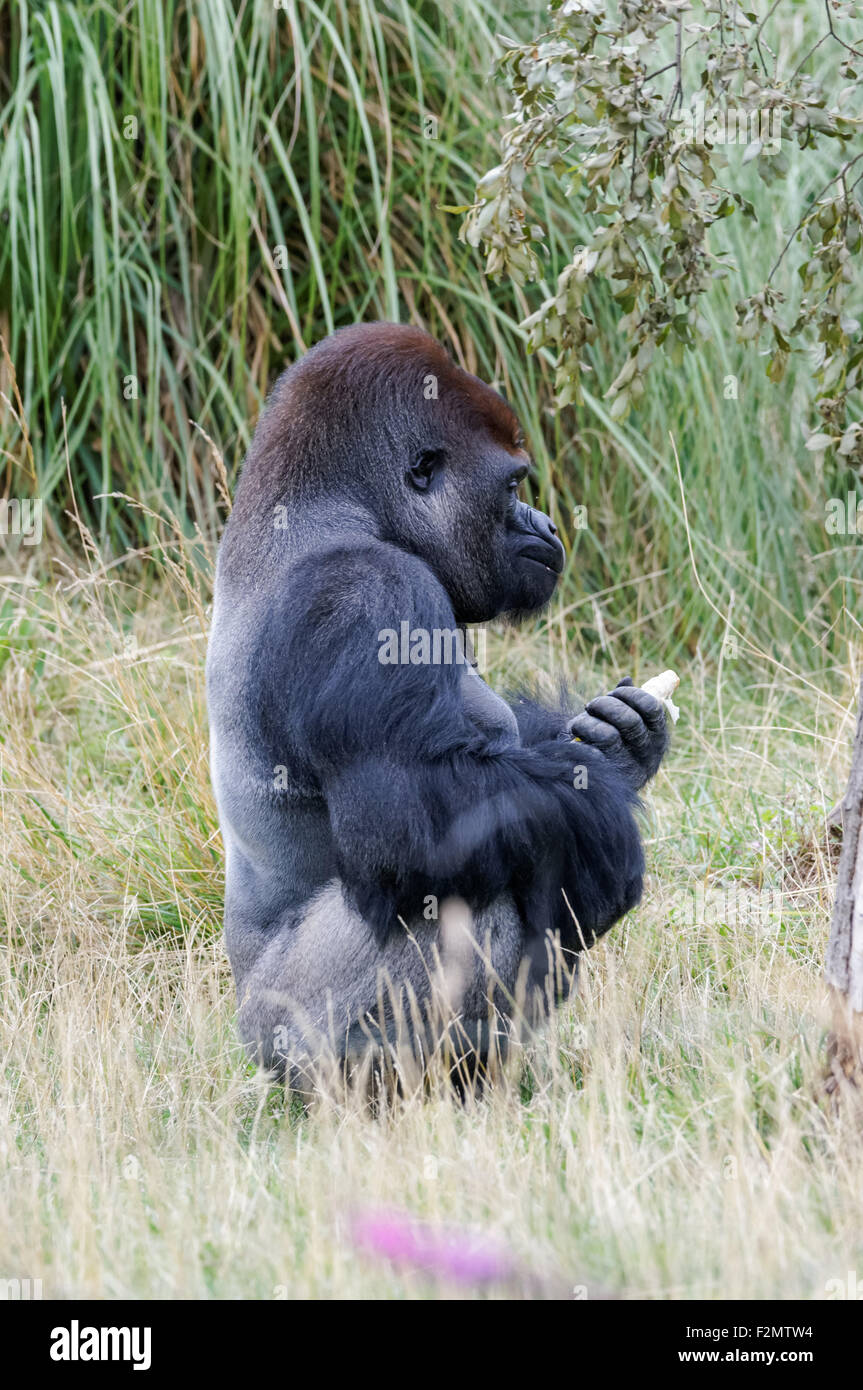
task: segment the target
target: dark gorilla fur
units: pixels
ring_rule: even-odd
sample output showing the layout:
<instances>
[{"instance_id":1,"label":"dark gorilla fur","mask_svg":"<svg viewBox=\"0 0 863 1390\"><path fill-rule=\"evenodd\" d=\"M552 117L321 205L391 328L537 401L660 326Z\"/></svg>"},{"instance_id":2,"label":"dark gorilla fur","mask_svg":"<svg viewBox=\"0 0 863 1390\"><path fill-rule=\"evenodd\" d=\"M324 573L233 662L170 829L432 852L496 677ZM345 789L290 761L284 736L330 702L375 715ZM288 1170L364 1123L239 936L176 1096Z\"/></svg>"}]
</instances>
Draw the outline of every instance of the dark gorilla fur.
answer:
<instances>
[{"instance_id":1,"label":"dark gorilla fur","mask_svg":"<svg viewBox=\"0 0 863 1390\"><path fill-rule=\"evenodd\" d=\"M552 522L516 497L528 464L517 419L499 394L455 365L442 347L418 328L379 323L343 329L319 344L279 379L258 425L220 550L208 673L213 775L227 855L225 922L243 1040L264 1066L300 1068L324 1043L344 1059L374 1039L393 1038L400 1009L422 1013L440 944L439 922L426 920L425 904L457 897L469 906L478 943L456 1004L462 1034L484 1050L491 1001L506 1014L526 977L532 991L546 984L549 935L572 960L639 900L645 863L634 815L638 789L655 773L666 746L665 718L659 703L626 682L578 715L520 696L507 705L465 663L381 663L382 632L451 632L459 625L533 613L551 598L564 558Z\"/></svg>"}]
</instances>

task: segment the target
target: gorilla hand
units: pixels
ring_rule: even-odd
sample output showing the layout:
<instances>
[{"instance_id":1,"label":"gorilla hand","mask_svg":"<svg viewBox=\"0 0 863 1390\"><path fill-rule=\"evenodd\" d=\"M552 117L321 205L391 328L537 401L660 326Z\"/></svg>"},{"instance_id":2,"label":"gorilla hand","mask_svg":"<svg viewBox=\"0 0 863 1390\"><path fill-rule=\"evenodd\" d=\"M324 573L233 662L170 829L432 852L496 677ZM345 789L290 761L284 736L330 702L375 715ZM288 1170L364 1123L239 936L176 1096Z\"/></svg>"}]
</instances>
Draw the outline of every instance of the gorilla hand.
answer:
<instances>
[{"instance_id":1,"label":"gorilla hand","mask_svg":"<svg viewBox=\"0 0 863 1390\"><path fill-rule=\"evenodd\" d=\"M573 738L594 745L616 765L632 786L638 789L654 776L668 746L668 736L665 711L659 700L633 684L631 678L624 678L610 694L599 697L589 702L584 711L570 721L569 732Z\"/></svg>"}]
</instances>

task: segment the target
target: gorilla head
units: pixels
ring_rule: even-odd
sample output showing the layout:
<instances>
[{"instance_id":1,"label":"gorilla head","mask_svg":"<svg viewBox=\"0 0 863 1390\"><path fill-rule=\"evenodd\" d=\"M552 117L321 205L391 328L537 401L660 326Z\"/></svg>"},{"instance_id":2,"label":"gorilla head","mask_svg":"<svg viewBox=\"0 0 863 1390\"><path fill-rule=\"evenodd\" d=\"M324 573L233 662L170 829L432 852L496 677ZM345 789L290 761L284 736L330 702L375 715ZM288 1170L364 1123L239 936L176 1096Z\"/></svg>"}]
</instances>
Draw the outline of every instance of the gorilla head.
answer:
<instances>
[{"instance_id":1,"label":"gorilla head","mask_svg":"<svg viewBox=\"0 0 863 1390\"><path fill-rule=\"evenodd\" d=\"M518 419L497 392L455 365L443 347L419 328L377 322L343 329L320 343L280 379L261 421L237 497L239 515L269 506L259 517L262 545L272 533L272 498L277 495L292 518L287 526L302 527L302 512L314 513L314 527L321 528L323 505L329 517L327 528L359 529L424 560L446 590L458 623L480 623L503 613L515 617L536 610L551 598L565 555L551 519L518 498L519 488L530 468Z\"/></svg>"}]
</instances>

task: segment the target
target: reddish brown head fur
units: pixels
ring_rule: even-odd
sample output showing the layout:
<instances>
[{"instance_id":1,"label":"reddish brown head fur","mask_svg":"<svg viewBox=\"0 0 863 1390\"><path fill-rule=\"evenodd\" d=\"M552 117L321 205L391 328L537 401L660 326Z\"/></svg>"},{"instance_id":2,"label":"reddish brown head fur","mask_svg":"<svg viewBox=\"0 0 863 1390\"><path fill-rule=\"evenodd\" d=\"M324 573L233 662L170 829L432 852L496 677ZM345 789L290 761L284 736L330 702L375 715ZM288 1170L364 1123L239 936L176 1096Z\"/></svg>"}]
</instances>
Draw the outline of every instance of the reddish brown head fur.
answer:
<instances>
[{"instance_id":1,"label":"reddish brown head fur","mask_svg":"<svg viewBox=\"0 0 863 1390\"><path fill-rule=\"evenodd\" d=\"M514 453L519 449L520 429L517 417L500 395L482 381L458 367L437 341L418 327L380 322L346 327L317 344L279 379L263 412L247 459L237 498L240 508L257 507L312 493L346 477L345 469L362 470L364 458L370 467L381 457L381 446L398 447L398 432L405 421L433 420L442 403L450 419L463 421L466 427L485 429L498 445Z\"/></svg>"}]
</instances>

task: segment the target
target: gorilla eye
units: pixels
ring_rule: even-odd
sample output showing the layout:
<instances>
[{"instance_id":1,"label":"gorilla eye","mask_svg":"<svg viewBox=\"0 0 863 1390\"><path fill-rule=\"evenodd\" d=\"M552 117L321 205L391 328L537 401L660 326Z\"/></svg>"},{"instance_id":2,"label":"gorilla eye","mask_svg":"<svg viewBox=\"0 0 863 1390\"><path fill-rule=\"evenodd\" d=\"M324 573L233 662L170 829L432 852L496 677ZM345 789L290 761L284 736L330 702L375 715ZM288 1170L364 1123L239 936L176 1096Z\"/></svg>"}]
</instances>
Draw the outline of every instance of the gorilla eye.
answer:
<instances>
[{"instance_id":1,"label":"gorilla eye","mask_svg":"<svg viewBox=\"0 0 863 1390\"><path fill-rule=\"evenodd\" d=\"M419 452L413 460L406 473L406 478L417 491L424 491L428 489L435 474L442 465L444 460L444 451L440 449L427 449Z\"/></svg>"},{"instance_id":2,"label":"gorilla eye","mask_svg":"<svg viewBox=\"0 0 863 1390\"><path fill-rule=\"evenodd\" d=\"M521 483L528 475L530 469L524 465L511 475L508 485L509 491L514 494L517 493Z\"/></svg>"}]
</instances>

